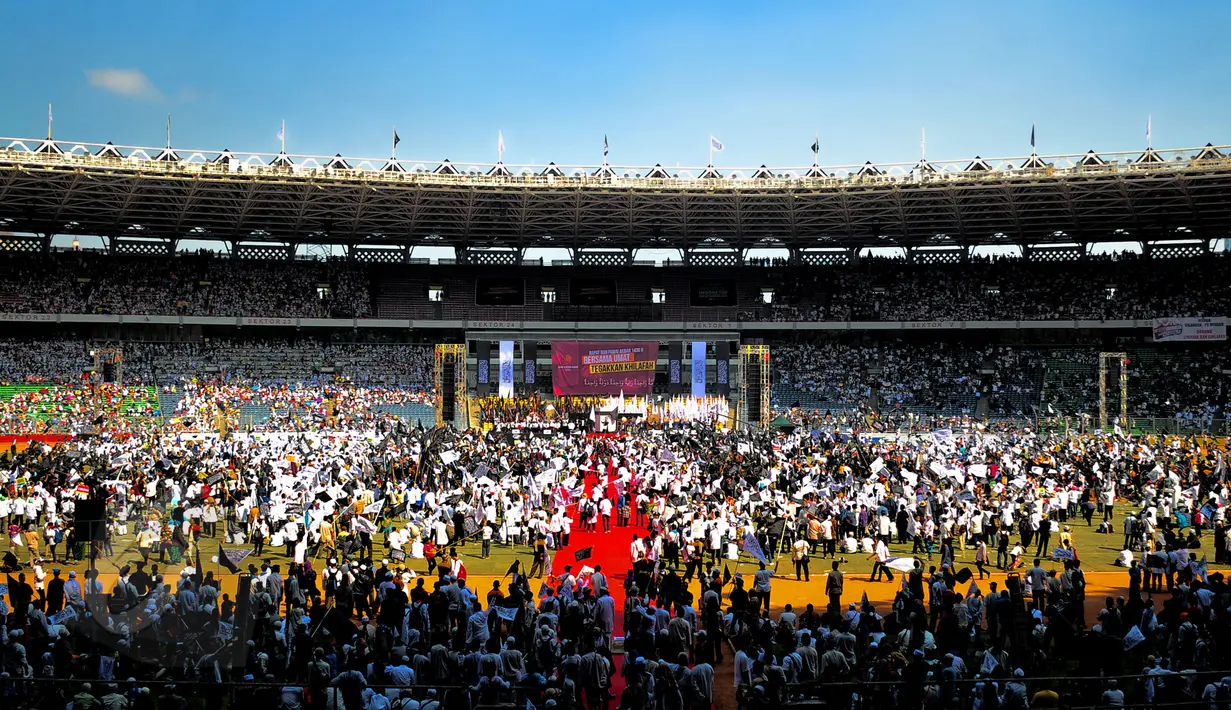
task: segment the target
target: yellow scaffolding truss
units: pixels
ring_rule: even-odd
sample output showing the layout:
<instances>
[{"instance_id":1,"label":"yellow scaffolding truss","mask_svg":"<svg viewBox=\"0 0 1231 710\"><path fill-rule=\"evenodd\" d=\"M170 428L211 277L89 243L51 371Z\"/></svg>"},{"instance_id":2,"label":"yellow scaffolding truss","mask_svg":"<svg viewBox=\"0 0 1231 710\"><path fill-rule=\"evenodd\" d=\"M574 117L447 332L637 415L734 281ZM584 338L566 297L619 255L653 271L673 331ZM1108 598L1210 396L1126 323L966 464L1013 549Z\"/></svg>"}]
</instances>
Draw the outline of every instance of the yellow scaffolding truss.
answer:
<instances>
[{"instance_id":1,"label":"yellow scaffolding truss","mask_svg":"<svg viewBox=\"0 0 1231 710\"><path fill-rule=\"evenodd\" d=\"M766 345L740 345L740 354L742 376L740 386L740 411L742 418L750 424L757 424L761 426L768 426L771 420L770 413L770 347ZM749 411L749 387L759 392L759 411ZM750 381L755 370L756 374L755 381Z\"/></svg>"},{"instance_id":2,"label":"yellow scaffolding truss","mask_svg":"<svg viewBox=\"0 0 1231 710\"><path fill-rule=\"evenodd\" d=\"M91 375L91 381L101 383L103 379L104 365L111 364L114 368L114 379L116 384L123 384L123 366L124 360L122 348L105 347L95 349L90 352L93 360L93 371Z\"/></svg>"},{"instance_id":3,"label":"yellow scaffolding truss","mask_svg":"<svg viewBox=\"0 0 1231 710\"><path fill-rule=\"evenodd\" d=\"M1123 352L1100 352L1099 357L1099 426L1101 430L1106 429L1108 421L1107 410L1107 373L1109 361L1119 361L1119 392L1120 396L1119 423L1128 430L1127 409L1127 369L1128 361L1127 354Z\"/></svg>"},{"instance_id":4,"label":"yellow scaffolding truss","mask_svg":"<svg viewBox=\"0 0 1231 710\"><path fill-rule=\"evenodd\" d=\"M436 425L440 426L447 423L455 425L462 429L469 428L470 413L468 403L468 393L466 376L467 368L467 348L465 344L437 344L434 349L435 369L435 417ZM454 421L445 422L443 406L445 391L454 392L455 408ZM445 382L444 366L451 358L454 365L452 381ZM461 422L456 421L458 412L461 414Z\"/></svg>"}]
</instances>

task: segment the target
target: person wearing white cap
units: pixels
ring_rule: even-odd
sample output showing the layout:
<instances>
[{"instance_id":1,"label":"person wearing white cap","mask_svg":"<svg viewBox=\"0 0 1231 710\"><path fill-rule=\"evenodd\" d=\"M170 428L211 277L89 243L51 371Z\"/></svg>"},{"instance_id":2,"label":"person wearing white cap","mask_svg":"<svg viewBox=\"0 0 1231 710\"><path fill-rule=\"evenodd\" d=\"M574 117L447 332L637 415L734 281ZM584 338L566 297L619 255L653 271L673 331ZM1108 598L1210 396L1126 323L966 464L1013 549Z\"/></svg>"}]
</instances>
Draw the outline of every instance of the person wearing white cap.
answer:
<instances>
[{"instance_id":1,"label":"person wearing white cap","mask_svg":"<svg viewBox=\"0 0 1231 710\"><path fill-rule=\"evenodd\" d=\"M83 602L83 594L81 585L77 578L76 572L70 570L69 574L69 578L64 585L64 594L66 603L70 605L75 605Z\"/></svg>"}]
</instances>

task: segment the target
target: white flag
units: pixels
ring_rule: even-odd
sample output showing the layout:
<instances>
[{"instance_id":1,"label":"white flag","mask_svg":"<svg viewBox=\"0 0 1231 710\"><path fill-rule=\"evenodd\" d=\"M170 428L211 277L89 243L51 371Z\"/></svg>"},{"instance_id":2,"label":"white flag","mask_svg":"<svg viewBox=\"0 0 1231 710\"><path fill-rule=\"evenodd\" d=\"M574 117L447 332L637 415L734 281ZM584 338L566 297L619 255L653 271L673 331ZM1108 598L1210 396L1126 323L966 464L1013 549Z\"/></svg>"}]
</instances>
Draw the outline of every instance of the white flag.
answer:
<instances>
[{"instance_id":1,"label":"white flag","mask_svg":"<svg viewBox=\"0 0 1231 710\"><path fill-rule=\"evenodd\" d=\"M982 662L980 668L980 674L987 676L994 672L999 663L989 650L985 650Z\"/></svg>"},{"instance_id":2,"label":"white flag","mask_svg":"<svg viewBox=\"0 0 1231 710\"><path fill-rule=\"evenodd\" d=\"M1125 636L1123 640L1124 650L1127 651L1133 648L1146 640L1143 633L1138 626L1134 625Z\"/></svg>"},{"instance_id":3,"label":"white flag","mask_svg":"<svg viewBox=\"0 0 1231 710\"><path fill-rule=\"evenodd\" d=\"M718 152L722 152L724 148L723 144L715 137L712 134L710 137L710 147L712 151Z\"/></svg>"},{"instance_id":4,"label":"white flag","mask_svg":"<svg viewBox=\"0 0 1231 710\"><path fill-rule=\"evenodd\" d=\"M502 153L505 149L505 145L503 139L502 131L498 131L498 152Z\"/></svg>"}]
</instances>

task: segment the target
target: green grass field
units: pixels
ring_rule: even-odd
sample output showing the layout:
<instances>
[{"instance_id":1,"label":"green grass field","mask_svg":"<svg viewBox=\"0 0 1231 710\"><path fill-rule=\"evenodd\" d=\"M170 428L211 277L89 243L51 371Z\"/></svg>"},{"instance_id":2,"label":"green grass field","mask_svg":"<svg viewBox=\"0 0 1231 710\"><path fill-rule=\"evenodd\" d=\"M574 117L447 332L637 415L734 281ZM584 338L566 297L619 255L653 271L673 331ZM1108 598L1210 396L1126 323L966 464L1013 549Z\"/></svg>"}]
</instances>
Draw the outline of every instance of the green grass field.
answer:
<instances>
[{"instance_id":1,"label":"green grass field","mask_svg":"<svg viewBox=\"0 0 1231 710\"><path fill-rule=\"evenodd\" d=\"M1075 544L1085 570L1092 572L1123 570L1113 565L1123 541L1121 523L1126 511L1118 505L1114 534L1100 535L1095 526L1087 527L1083 520L1071 525ZM491 556L487 559L480 558L481 546L477 541L461 545L459 551L470 575L503 575L515 558L527 566L531 560L530 547L503 545L493 542ZM109 564L117 566L139 559L133 534L113 541L113 555L107 560L100 561L99 567L104 571L113 571ZM290 561L284 546L275 548L267 544L262 555L249 557L245 564L268 560L282 565L285 571ZM202 538L201 545L202 564L206 571L221 569L210 559L217 554L219 538ZM862 553L845 555L848 563L842 568L849 573L869 574L873 565ZM756 568L756 560L742 553L739 562L731 565L732 571L750 571ZM388 556L383 533L374 538L374 559L378 562ZM957 567L973 567L974 549L957 550ZM891 555L911 556L911 545L890 544ZM789 554L780 554L780 572L792 574ZM428 568L425 560L407 560L408 567L422 573ZM1213 534L1208 532L1203 539L1206 553L1213 560ZM56 565L65 570L83 570L86 566L84 562ZM1032 565L1034 549L1033 544L1022 558L1026 569ZM28 551L21 547L17 552L23 565L28 557ZM572 551L561 551L560 556L572 564ZM251 550L251 543L224 546ZM819 571L820 559L814 556L813 571ZM1043 567L1049 568L1055 564L1044 558ZM322 567L326 559L320 557L317 566ZM623 557L627 550L618 550L617 555ZM43 554L50 560L49 552L44 547ZM927 567L927 556L920 556ZM4 544L7 548L11 543L6 539ZM995 561L994 547L990 552ZM938 551L933 557L939 561ZM171 565L176 570L180 565Z\"/></svg>"}]
</instances>

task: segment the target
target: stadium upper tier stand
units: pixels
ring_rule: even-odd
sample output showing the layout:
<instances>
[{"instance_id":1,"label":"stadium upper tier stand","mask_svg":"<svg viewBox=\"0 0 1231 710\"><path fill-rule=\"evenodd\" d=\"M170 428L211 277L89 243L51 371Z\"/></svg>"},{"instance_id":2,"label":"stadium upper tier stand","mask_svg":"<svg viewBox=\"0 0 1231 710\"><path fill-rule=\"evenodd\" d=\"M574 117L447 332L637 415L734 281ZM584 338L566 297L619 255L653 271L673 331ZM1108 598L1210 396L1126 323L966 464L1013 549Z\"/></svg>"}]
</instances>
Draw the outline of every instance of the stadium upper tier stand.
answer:
<instances>
[{"instance_id":1,"label":"stadium upper tier stand","mask_svg":"<svg viewBox=\"0 0 1231 710\"><path fill-rule=\"evenodd\" d=\"M1220 253L1184 258L1153 258L1135 255L1054 263L1018 259L974 260L956 264L925 264L864 258L858 264L837 266L651 267L596 268L588 267L433 265L375 265L345 261L266 261L222 258L214 256L138 257L89 252L53 252L46 254L8 254L0 257L0 314L87 314L302 318L543 321L774 321L781 322L1021 320L1117 320L1226 315L1230 298L1231 259Z\"/></svg>"}]
</instances>

